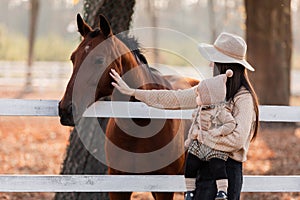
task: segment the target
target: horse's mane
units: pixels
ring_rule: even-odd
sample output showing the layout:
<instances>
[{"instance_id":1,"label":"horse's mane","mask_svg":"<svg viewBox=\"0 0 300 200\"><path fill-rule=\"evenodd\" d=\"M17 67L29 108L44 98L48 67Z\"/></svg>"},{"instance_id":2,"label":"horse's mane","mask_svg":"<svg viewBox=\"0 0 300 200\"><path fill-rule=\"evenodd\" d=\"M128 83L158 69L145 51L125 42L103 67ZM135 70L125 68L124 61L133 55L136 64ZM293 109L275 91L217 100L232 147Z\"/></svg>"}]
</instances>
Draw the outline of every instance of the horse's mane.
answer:
<instances>
[{"instance_id":1,"label":"horse's mane","mask_svg":"<svg viewBox=\"0 0 300 200\"><path fill-rule=\"evenodd\" d=\"M120 40L130 49L134 56L140 60L143 64L147 65L148 68L148 62L146 58L143 54L141 50L142 48L140 44L137 39L133 36L129 36L129 35L122 33L120 33L115 36Z\"/></svg>"},{"instance_id":2,"label":"horse's mane","mask_svg":"<svg viewBox=\"0 0 300 200\"><path fill-rule=\"evenodd\" d=\"M140 63L144 67L145 71L147 71L149 76L147 77L151 77L152 81L152 87L155 87L152 89L163 89L167 86L168 89L172 88L172 87L169 81L165 79L161 73L161 72L156 69L149 66L146 57L143 55L142 50L143 49L138 41L134 36L130 36L123 34L116 34L117 38L125 44L130 50L135 57L139 64Z\"/></svg>"},{"instance_id":3,"label":"horse's mane","mask_svg":"<svg viewBox=\"0 0 300 200\"><path fill-rule=\"evenodd\" d=\"M129 35L124 33L120 33L116 35L115 36L126 45L135 57L137 60L137 61L142 63L143 64L153 72L158 73L159 73L159 71L150 67L149 68L148 62L146 58L143 54L141 50L142 48L140 44L137 39L133 36L129 36ZM95 28L90 34L91 37L95 37L99 35L101 31L99 28Z\"/></svg>"},{"instance_id":4,"label":"horse's mane","mask_svg":"<svg viewBox=\"0 0 300 200\"><path fill-rule=\"evenodd\" d=\"M136 37L127 35L122 33L120 33L115 36L124 43L130 50L137 60L137 61L142 63L144 67L146 67L153 76L153 74L155 75L162 76L162 74L156 69L149 66L146 58L142 52L142 48Z\"/></svg>"},{"instance_id":5,"label":"horse's mane","mask_svg":"<svg viewBox=\"0 0 300 200\"><path fill-rule=\"evenodd\" d=\"M163 77L163 76L158 70L153 68L148 65L148 62L145 56L143 55L142 50L143 49L138 41L136 37L128 35L124 33L120 33L115 35L124 45L126 45L134 56L137 62L144 68L148 75L148 77L151 77L152 81L152 82L157 83L155 87L152 83L152 85L156 88L161 88L162 85L166 86L167 85L170 89L171 87L169 81L164 78ZM90 37L95 37L100 34L101 30L97 28L90 33Z\"/></svg>"}]
</instances>

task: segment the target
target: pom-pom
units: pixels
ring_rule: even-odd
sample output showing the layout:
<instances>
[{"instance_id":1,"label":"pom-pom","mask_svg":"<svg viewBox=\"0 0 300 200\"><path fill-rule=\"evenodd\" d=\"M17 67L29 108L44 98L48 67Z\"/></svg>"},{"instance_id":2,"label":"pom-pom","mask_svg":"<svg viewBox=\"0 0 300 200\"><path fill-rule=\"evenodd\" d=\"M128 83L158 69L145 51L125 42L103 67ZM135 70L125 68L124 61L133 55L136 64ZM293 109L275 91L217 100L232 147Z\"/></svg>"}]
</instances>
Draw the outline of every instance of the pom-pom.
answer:
<instances>
[{"instance_id":1,"label":"pom-pom","mask_svg":"<svg viewBox=\"0 0 300 200\"><path fill-rule=\"evenodd\" d=\"M230 69L226 71L226 76L228 77L232 77L233 75L233 71Z\"/></svg>"}]
</instances>

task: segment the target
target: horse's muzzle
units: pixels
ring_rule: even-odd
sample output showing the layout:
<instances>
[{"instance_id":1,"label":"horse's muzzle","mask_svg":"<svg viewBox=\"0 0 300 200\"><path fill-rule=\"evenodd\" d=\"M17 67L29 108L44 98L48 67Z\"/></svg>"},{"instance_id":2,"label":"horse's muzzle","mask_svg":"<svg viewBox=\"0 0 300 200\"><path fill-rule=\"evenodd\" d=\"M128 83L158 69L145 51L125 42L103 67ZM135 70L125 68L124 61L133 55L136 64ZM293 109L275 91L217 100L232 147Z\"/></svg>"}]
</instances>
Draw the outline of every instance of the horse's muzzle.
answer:
<instances>
[{"instance_id":1,"label":"horse's muzzle","mask_svg":"<svg viewBox=\"0 0 300 200\"><path fill-rule=\"evenodd\" d=\"M65 126L70 126L74 127L75 125L74 121L73 114L72 104L69 104L66 108L62 108L61 106L61 102L59 102L58 108L60 119L60 123Z\"/></svg>"}]
</instances>

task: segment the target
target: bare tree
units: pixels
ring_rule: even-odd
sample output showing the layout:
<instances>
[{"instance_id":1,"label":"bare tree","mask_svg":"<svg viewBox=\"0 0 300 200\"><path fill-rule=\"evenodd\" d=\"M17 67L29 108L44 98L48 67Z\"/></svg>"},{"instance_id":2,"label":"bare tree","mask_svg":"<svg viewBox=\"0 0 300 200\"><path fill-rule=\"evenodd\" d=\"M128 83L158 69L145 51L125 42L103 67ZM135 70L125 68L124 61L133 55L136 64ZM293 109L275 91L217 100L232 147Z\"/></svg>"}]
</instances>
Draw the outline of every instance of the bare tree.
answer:
<instances>
[{"instance_id":1,"label":"bare tree","mask_svg":"<svg viewBox=\"0 0 300 200\"><path fill-rule=\"evenodd\" d=\"M291 21L291 7L290 9L291 0L279 0L275 2L267 0L245 0L246 12L247 16L246 23L246 33L248 48L248 60L255 67L256 72L250 76L254 81L254 86L257 92L261 104L289 105L290 89L290 78L291 60L292 44Z\"/></svg>"},{"instance_id":2,"label":"bare tree","mask_svg":"<svg viewBox=\"0 0 300 200\"><path fill-rule=\"evenodd\" d=\"M148 0L147 3L147 10L149 17L151 21L151 26L153 27L157 27L157 11L155 7L155 1L152 0ZM156 29L152 29L152 44L154 48L153 50L154 56L154 63L158 63L159 54L157 48L155 47L158 47L158 34Z\"/></svg>"},{"instance_id":3,"label":"bare tree","mask_svg":"<svg viewBox=\"0 0 300 200\"><path fill-rule=\"evenodd\" d=\"M32 89L32 67L34 55L34 46L36 35L37 23L39 8L39 0L30 0L30 18L29 37L29 44L28 55L27 68L26 81L25 88L25 92L30 92Z\"/></svg>"},{"instance_id":4,"label":"bare tree","mask_svg":"<svg viewBox=\"0 0 300 200\"><path fill-rule=\"evenodd\" d=\"M116 34L125 31L129 29L132 18L131 18L134 11L133 9L135 4L135 0L86 0L84 3L84 18L88 24L90 24L93 28L97 27L98 23L99 15L102 14L108 19L112 28L114 34Z\"/></svg>"},{"instance_id":5,"label":"bare tree","mask_svg":"<svg viewBox=\"0 0 300 200\"><path fill-rule=\"evenodd\" d=\"M216 24L215 19L216 21L215 10L215 1L213 0L209 0L208 3L209 20L210 29L211 35L210 39L212 43L213 43L216 38L217 30Z\"/></svg>"}]
</instances>

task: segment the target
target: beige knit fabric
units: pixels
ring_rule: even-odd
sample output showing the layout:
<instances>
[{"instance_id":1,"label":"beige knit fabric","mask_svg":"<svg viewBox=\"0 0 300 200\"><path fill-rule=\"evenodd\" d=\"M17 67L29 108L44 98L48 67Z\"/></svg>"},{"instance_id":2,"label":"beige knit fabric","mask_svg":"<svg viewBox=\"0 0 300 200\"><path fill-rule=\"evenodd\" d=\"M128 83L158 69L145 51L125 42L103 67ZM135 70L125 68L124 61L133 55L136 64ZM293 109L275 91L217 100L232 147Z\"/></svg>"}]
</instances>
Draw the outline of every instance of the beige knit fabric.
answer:
<instances>
[{"instance_id":1,"label":"beige knit fabric","mask_svg":"<svg viewBox=\"0 0 300 200\"><path fill-rule=\"evenodd\" d=\"M231 134L224 136L215 137L207 131L203 130L204 145L205 144L217 150L233 153L229 156L233 159L242 162L247 160L247 154L252 136L252 132L251 132L255 118L255 114L253 102L251 94L245 89L247 88L242 87L235 96L232 103L229 106L237 125ZM181 90L136 90L135 94L135 98L151 106L159 108L170 109L190 109L198 107L195 100L196 96L195 90L197 86L189 89ZM201 119L208 119L205 116L201 116Z\"/></svg>"},{"instance_id":2,"label":"beige knit fabric","mask_svg":"<svg viewBox=\"0 0 300 200\"><path fill-rule=\"evenodd\" d=\"M136 90L135 93L135 98L153 107L165 109L189 109L196 108L197 106L195 99L196 99L196 95L195 90L197 89L197 85L193 87L188 89L180 90Z\"/></svg>"},{"instance_id":3,"label":"beige knit fabric","mask_svg":"<svg viewBox=\"0 0 300 200\"><path fill-rule=\"evenodd\" d=\"M220 136L224 136L232 133L236 125L236 123L234 119L229 110L225 107L225 103L223 104L214 104L215 108L210 109L202 111L198 109L202 107L197 108L194 114L192 125L189 132L187 139L185 142L185 147L187 148L189 146L193 139L198 139L198 141L205 144L205 141L202 135L201 124L201 116L206 115L207 115L207 119L211 119L211 127L207 131L215 137L221 138L220 137ZM214 146L210 145L209 147L213 149L214 149Z\"/></svg>"},{"instance_id":4,"label":"beige knit fabric","mask_svg":"<svg viewBox=\"0 0 300 200\"><path fill-rule=\"evenodd\" d=\"M202 104L205 105L216 104L225 101L226 95L226 84L227 78L226 74L222 74L211 78L202 80L197 88L198 89L198 93L200 97Z\"/></svg>"},{"instance_id":5,"label":"beige knit fabric","mask_svg":"<svg viewBox=\"0 0 300 200\"><path fill-rule=\"evenodd\" d=\"M194 191L196 188L196 179L194 178L185 178L186 186L187 191Z\"/></svg>"}]
</instances>

